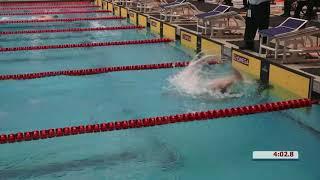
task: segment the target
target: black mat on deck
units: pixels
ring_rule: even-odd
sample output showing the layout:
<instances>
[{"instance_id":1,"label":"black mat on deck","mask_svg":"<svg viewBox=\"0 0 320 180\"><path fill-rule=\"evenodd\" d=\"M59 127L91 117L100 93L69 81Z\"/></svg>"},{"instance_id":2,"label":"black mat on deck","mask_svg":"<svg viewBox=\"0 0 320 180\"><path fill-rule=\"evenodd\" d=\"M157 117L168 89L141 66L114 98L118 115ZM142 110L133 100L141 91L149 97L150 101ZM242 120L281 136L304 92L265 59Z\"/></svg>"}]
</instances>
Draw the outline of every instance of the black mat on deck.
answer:
<instances>
[{"instance_id":1,"label":"black mat on deck","mask_svg":"<svg viewBox=\"0 0 320 180\"><path fill-rule=\"evenodd\" d=\"M240 40L242 41L226 41L228 42L235 45L239 47L240 46L244 45L244 40ZM254 52L259 53L259 48L260 44L259 40L255 40L254 43ZM275 47L275 44L274 43L270 43L270 45L271 47ZM283 46L279 45L279 48L283 48Z\"/></svg>"},{"instance_id":2,"label":"black mat on deck","mask_svg":"<svg viewBox=\"0 0 320 180\"><path fill-rule=\"evenodd\" d=\"M212 10L218 6L218 4L204 3L206 2L196 1L187 1L189 2L197 7L200 11L207 12L208 12ZM234 8L232 7L231 6L230 11L234 11L239 13L242 12L240 9Z\"/></svg>"},{"instance_id":3,"label":"black mat on deck","mask_svg":"<svg viewBox=\"0 0 320 180\"><path fill-rule=\"evenodd\" d=\"M244 40L240 40L242 41L226 41L228 42L235 45L239 47L239 46L243 46L244 44ZM254 42L254 52L257 52L258 54L259 50L259 42L260 41L256 40Z\"/></svg>"},{"instance_id":4,"label":"black mat on deck","mask_svg":"<svg viewBox=\"0 0 320 180\"><path fill-rule=\"evenodd\" d=\"M270 27L274 27L280 25L284 20L285 22L286 17L276 16L271 16L269 21L269 25Z\"/></svg>"},{"instance_id":5,"label":"black mat on deck","mask_svg":"<svg viewBox=\"0 0 320 180\"><path fill-rule=\"evenodd\" d=\"M320 22L318 21L312 20L314 21L310 21L308 24L308 26L314 26L320 28Z\"/></svg>"},{"instance_id":6,"label":"black mat on deck","mask_svg":"<svg viewBox=\"0 0 320 180\"><path fill-rule=\"evenodd\" d=\"M150 16L156 19L160 20L160 14L149 14Z\"/></svg>"},{"instance_id":7,"label":"black mat on deck","mask_svg":"<svg viewBox=\"0 0 320 180\"><path fill-rule=\"evenodd\" d=\"M197 31L197 26L195 25L179 25L179 26L193 31Z\"/></svg>"},{"instance_id":8,"label":"black mat on deck","mask_svg":"<svg viewBox=\"0 0 320 180\"><path fill-rule=\"evenodd\" d=\"M320 68L302 68L301 70L314 75L319 76L320 76Z\"/></svg>"},{"instance_id":9,"label":"black mat on deck","mask_svg":"<svg viewBox=\"0 0 320 180\"><path fill-rule=\"evenodd\" d=\"M133 11L140 12L138 11L139 9L135 7L134 7L130 7L130 10L135 10Z\"/></svg>"},{"instance_id":10,"label":"black mat on deck","mask_svg":"<svg viewBox=\"0 0 320 180\"><path fill-rule=\"evenodd\" d=\"M219 5L217 4L212 4L196 1L189 1L190 3L196 6L199 10L204 12L208 12L212 10Z\"/></svg>"}]
</instances>

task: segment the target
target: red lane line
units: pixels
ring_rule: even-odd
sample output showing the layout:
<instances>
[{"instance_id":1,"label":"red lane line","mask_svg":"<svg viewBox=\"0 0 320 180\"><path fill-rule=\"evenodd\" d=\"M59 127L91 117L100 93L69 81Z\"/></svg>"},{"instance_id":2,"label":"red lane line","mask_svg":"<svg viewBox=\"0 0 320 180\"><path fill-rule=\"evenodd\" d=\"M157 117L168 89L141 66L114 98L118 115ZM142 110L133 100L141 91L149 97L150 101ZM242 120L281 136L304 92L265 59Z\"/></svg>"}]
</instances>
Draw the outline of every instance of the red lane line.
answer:
<instances>
[{"instance_id":1,"label":"red lane line","mask_svg":"<svg viewBox=\"0 0 320 180\"><path fill-rule=\"evenodd\" d=\"M143 44L151 44L158 43L171 42L172 40L165 38L162 38L158 39L152 39L136 40L122 41L102 42L87 43L73 44L68 44L52 45L34 46L16 47L0 48L0 52L19 51L38 50L51 49L55 49L74 48L95 47L104 46L113 46L124 45Z\"/></svg>"},{"instance_id":2,"label":"red lane line","mask_svg":"<svg viewBox=\"0 0 320 180\"><path fill-rule=\"evenodd\" d=\"M156 64L147 64L137 65L125 66L105 67L88 69L66 70L59 71L43 72L34 73L18 74L4 75L0 75L0 80L22 80L33 79L49 77L54 76L82 76L98 74L114 72L127 71L147 70L162 69L175 68L184 67L189 65L189 61L183 61L179 62L172 62ZM208 63L210 64L216 64L219 62L213 61Z\"/></svg>"},{"instance_id":3,"label":"red lane line","mask_svg":"<svg viewBox=\"0 0 320 180\"><path fill-rule=\"evenodd\" d=\"M184 123L194 121L210 120L210 119L214 120L220 118L231 117L269 112L278 111L297 108L312 107L313 104L311 99L296 99L294 100L282 101L252 105L221 109L179 114L165 116L161 116L151 117L140 119L135 119L120 121L109 122L98 124L81 125L75 126L70 126L59 128L55 128L29 131L25 132L17 132L8 134L4 134L0 135L0 144L11 143L26 141L37 140L51 138L55 138L65 136L76 135L80 135L86 133L96 133L109 131L130 129L137 128L143 128L155 126L158 126L176 123Z\"/></svg>"},{"instance_id":4,"label":"red lane line","mask_svg":"<svg viewBox=\"0 0 320 180\"><path fill-rule=\"evenodd\" d=\"M62 11L58 12L35 12L19 13L0 13L0 16L15 16L20 15L18 16L25 15L39 15L56 14L75 14L92 13L107 13L112 11L109 10L92 10L88 11L68 11L60 12Z\"/></svg>"},{"instance_id":5,"label":"red lane line","mask_svg":"<svg viewBox=\"0 0 320 180\"><path fill-rule=\"evenodd\" d=\"M11 6L33 6L37 5L35 6L51 5L53 6L58 5L68 5L72 4L73 5L82 4L86 4L90 5L92 3L90 2L85 2L87 1L81 2L50 2L46 1L48 2L42 2L26 3L28 2L22 3L14 2L8 3L4 2L0 3L0 6L6 6L4 7Z\"/></svg>"},{"instance_id":6,"label":"red lane line","mask_svg":"<svg viewBox=\"0 0 320 180\"><path fill-rule=\"evenodd\" d=\"M14 4L10 5L12 4L4 5L0 5L0 7L7 7L5 8L9 7L11 8L18 7L28 7L43 6L53 6L51 7L58 6L74 5L93 5L90 3L50 3L52 4L46 3L48 4L16 4L16 5Z\"/></svg>"},{"instance_id":7,"label":"red lane line","mask_svg":"<svg viewBox=\"0 0 320 180\"><path fill-rule=\"evenodd\" d=\"M13 31L8 31L0 32L0 35L8 35L25 34L30 34L49 33L53 33L70 32L74 32L93 31L98 31L117 30L124 30L137 29L141 29L145 27L141 26L136 26L130 25L128 26L122 26L106 27L88 28L78 28L60 29L51 29L35 30L31 30Z\"/></svg>"},{"instance_id":8,"label":"red lane line","mask_svg":"<svg viewBox=\"0 0 320 180\"><path fill-rule=\"evenodd\" d=\"M80 8L78 9L83 8L96 8L101 6L95 5L89 5L87 6L42 6L28 7L24 7L16 8L18 7L6 8L0 8L0 10L24 10L41 9L69 9Z\"/></svg>"},{"instance_id":9,"label":"red lane line","mask_svg":"<svg viewBox=\"0 0 320 180\"><path fill-rule=\"evenodd\" d=\"M92 2L92 0L72 0L68 1L70 0L65 1L55 0L50 1L44 0L31 0L27 1L21 0L23 1L4 1L0 2L0 4L13 4L18 3L27 4L31 3L32 4L37 3L35 4L40 3L64 3L68 2L66 3L71 2L71 3L73 2L77 3L78 2Z\"/></svg>"},{"instance_id":10,"label":"red lane line","mask_svg":"<svg viewBox=\"0 0 320 180\"><path fill-rule=\"evenodd\" d=\"M116 16L107 16L105 17L101 17L77 18L68 18L56 19L40 20L36 19L30 20L10 20L0 21L0 24L11 24L28 23L38 23L55 22L68 22L81 21L85 21L102 20L110 20L125 19L124 17Z\"/></svg>"}]
</instances>

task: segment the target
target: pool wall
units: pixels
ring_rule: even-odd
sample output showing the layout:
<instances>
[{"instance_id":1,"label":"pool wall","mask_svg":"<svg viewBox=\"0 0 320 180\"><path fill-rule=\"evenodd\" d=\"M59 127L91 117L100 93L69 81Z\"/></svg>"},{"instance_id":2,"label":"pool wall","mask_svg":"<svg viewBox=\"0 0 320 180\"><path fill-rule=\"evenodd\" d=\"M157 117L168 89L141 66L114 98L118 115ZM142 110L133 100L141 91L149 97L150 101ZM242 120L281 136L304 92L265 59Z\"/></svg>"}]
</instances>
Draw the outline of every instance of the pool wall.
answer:
<instances>
[{"instance_id":1,"label":"pool wall","mask_svg":"<svg viewBox=\"0 0 320 180\"><path fill-rule=\"evenodd\" d=\"M263 82L283 88L296 95L299 97L307 98L311 98L312 94L317 94L312 92L313 86L313 77L277 63L272 62L262 57L259 57L248 52L233 48L231 48L232 66L249 74L255 78ZM179 41L181 45L194 51L199 52L201 51L216 54L220 59L224 54L224 48L228 48L224 44L195 33L192 31L179 26L162 21L154 17L144 14L133 9L130 9L114 3L110 2L98 3L102 0L96 0L95 4L103 4L103 8L112 11L114 15L119 16L126 17L131 24L140 25L150 29L151 32L160 36L161 37L165 37Z\"/></svg>"}]
</instances>

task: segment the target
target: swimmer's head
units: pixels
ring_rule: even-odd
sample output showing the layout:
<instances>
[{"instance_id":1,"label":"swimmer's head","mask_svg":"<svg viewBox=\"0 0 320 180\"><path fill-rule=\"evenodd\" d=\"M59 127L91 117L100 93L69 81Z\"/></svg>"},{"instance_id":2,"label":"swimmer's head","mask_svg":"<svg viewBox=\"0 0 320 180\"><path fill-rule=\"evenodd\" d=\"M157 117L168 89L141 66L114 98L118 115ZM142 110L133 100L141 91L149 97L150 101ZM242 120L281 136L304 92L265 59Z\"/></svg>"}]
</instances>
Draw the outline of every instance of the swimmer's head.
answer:
<instances>
[{"instance_id":1,"label":"swimmer's head","mask_svg":"<svg viewBox=\"0 0 320 180\"><path fill-rule=\"evenodd\" d=\"M243 76L241 74L238 70L234 69L234 76L237 81L242 81L243 80Z\"/></svg>"},{"instance_id":2,"label":"swimmer's head","mask_svg":"<svg viewBox=\"0 0 320 180\"><path fill-rule=\"evenodd\" d=\"M54 16L46 15L42 15L38 17L40 18L38 19L55 19L59 17L58 15L52 15Z\"/></svg>"}]
</instances>

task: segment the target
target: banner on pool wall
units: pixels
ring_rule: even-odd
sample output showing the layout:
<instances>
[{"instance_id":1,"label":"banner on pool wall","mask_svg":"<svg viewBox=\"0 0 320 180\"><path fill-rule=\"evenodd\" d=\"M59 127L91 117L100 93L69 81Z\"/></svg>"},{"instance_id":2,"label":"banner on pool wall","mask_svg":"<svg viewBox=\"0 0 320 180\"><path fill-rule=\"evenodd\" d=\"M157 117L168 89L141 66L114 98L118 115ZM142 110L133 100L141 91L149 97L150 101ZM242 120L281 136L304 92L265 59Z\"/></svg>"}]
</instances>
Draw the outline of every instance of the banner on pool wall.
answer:
<instances>
[{"instance_id":1,"label":"banner on pool wall","mask_svg":"<svg viewBox=\"0 0 320 180\"><path fill-rule=\"evenodd\" d=\"M187 34L182 34L182 39L186 41L191 42L191 35Z\"/></svg>"},{"instance_id":2,"label":"banner on pool wall","mask_svg":"<svg viewBox=\"0 0 320 180\"><path fill-rule=\"evenodd\" d=\"M163 37L168 38L174 40L176 40L176 27L170 25L165 23L163 23L163 29L162 27L163 34L162 32L163 36Z\"/></svg>"},{"instance_id":3,"label":"banner on pool wall","mask_svg":"<svg viewBox=\"0 0 320 180\"><path fill-rule=\"evenodd\" d=\"M299 96L300 97L306 98L310 98L311 97L312 85L312 78L306 75L299 72L297 72L291 69L289 69L284 66L282 66L274 64L270 64L269 79L270 84L273 84L285 89Z\"/></svg>"},{"instance_id":4,"label":"banner on pool wall","mask_svg":"<svg viewBox=\"0 0 320 180\"><path fill-rule=\"evenodd\" d=\"M153 19L150 19L150 26L151 32L153 32L157 34L161 35L161 30L162 26L161 28L161 22Z\"/></svg>"},{"instance_id":5,"label":"banner on pool wall","mask_svg":"<svg viewBox=\"0 0 320 180\"><path fill-rule=\"evenodd\" d=\"M108 2L107 7L109 11L113 12L113 4Z\"/></svg>"},{"instance_id":6,"label":"banner on pool wall","mask_svg":"<svg viewBox=\"0 0 320 180\"><path fill-rule=\"evenodd\" d=\"M127 18L128 16L128 10L125 8L121 7L121 14L120 12L121 16L122 17Z\"/></svg>"},{"instance_id":7,"label":"banner on pool wall","mask_svg":"<svg viewBox=\"0 0 320 180\"><path fill-rule=\"evenodd\" d=\"M249 59L245 57L241 56L237 54L235 54L233 58L233 60L247 66L249 66Z\"/></svg>"},{"instance_id":8,"label":"banner on pool wall","mask_svg":"<svg viewBox=\"0 0 320 180\"><path fill-rule=\"evenodd\" d=\"M194 50L198 50L198 36L194 34L187 32L183 30L182 29L180 33L181 40L181 44L186 47Z\"/></svg>"},{"instance_id":9,"label":"banner on pool wall","mask_svg":"<svg viewBox=\"0 0 320 180\"><path fill-rule=\"evenodd\" d=\"M147 17L141 14L138 14L138 25L142 26L147 27Z\"/></svg>"},{"instance_id":10,"label":"banner on pool wall","mask_svg":"<svg viewBox=\"0 0 320 180\"><path fill-rule=\"evenodd\" d=\"M129 15L130 23L135 25L139 24L138 23L137 13L132 11L129 11Z\"/></svg>"},{"instance_id":11,"label":"banner on pool wall","mask_svg":"<svg viewBox=\"0 0 320 180\"><path fill-rule=\"evenodd\" d=\"M114 15L116 16L120 16L120 7L116 5L114 5Z\"/></svg>"},{"instance_id":12,"label":"banner on pool wall","mask_svg":"<svg viewBox=\"0 0 320 180\"><path fill-rule=\"evenodd\" d=\"M103 10L108 10L108 3L107 2L103 2Z\"/></svg>"},{"instance_id":13,"label":"banner on pool wall","mask_svg":"<svg viewBox=\"0 0 320 180\"><path fill-rule=\"evenodd\" d=\"M261 59L250 54L243 52L239 51L241 50L232 49L232 66L235 68L245 72L253 76L258 79L260 79L261 67Z\"/></svg>"},{"instance_id":14,"label":"banner on pool wall","mask_svg":"<svg viewBox=\"0 0 320 180\"><path fill-rule=\"evenodd\" d=\"M203 52L203 53L216 56L219 61L222 57L223 49L223 44L216 42L210 39L207 39L202 37L201 40L201 52Z\"/></svg>"},{"instance_id":15,"label":"banner on pool wall","mask_svg":"<svg viewBox=\"0 0 320 180\"><path fill-rule=\"evenodd\" d=\"M102 7L102 0L97 0L98 4L98 6Z\"/></svg>"}]
</instances>

